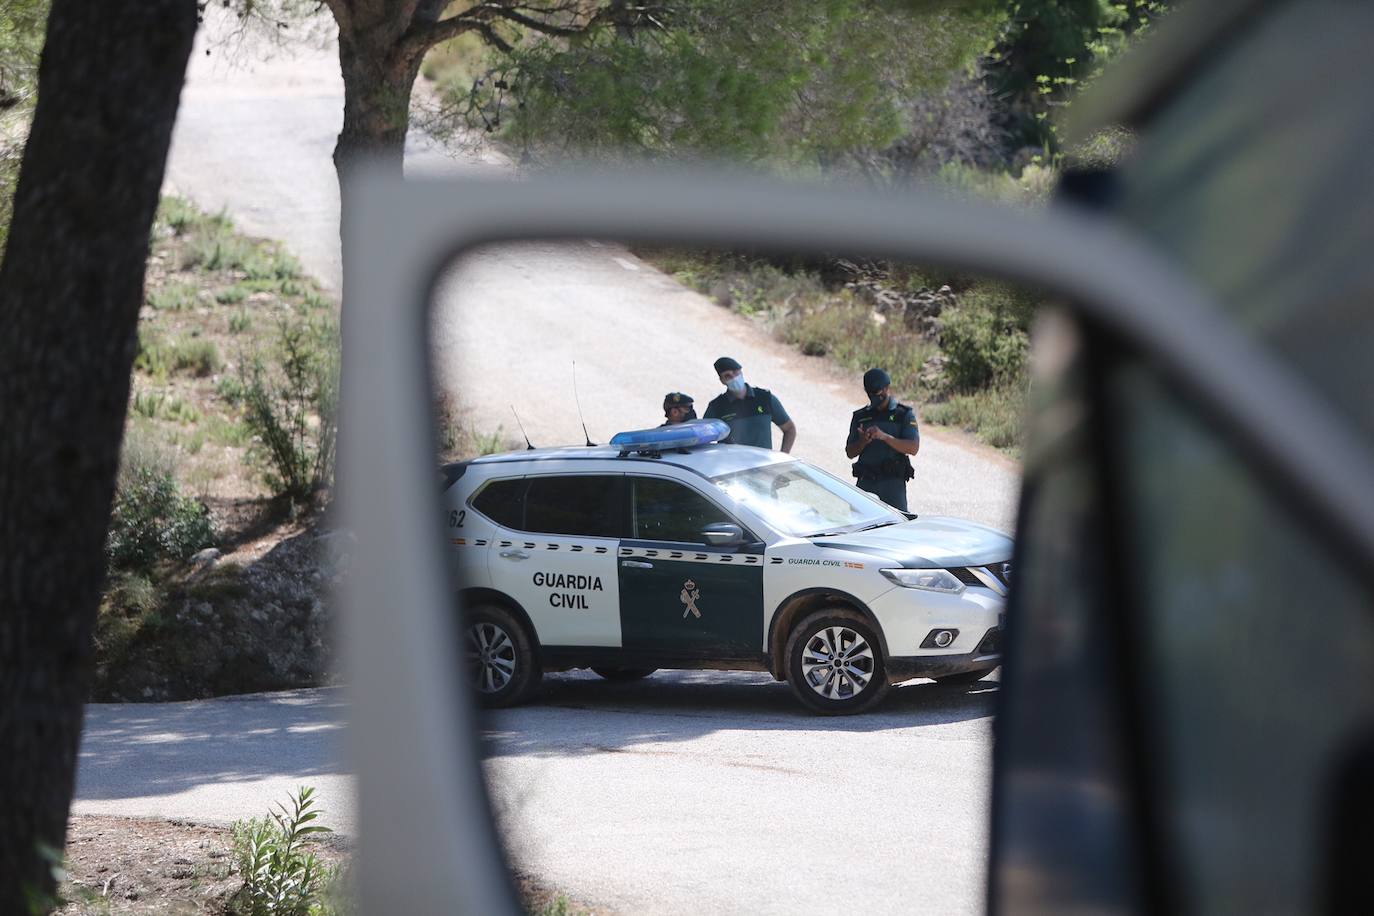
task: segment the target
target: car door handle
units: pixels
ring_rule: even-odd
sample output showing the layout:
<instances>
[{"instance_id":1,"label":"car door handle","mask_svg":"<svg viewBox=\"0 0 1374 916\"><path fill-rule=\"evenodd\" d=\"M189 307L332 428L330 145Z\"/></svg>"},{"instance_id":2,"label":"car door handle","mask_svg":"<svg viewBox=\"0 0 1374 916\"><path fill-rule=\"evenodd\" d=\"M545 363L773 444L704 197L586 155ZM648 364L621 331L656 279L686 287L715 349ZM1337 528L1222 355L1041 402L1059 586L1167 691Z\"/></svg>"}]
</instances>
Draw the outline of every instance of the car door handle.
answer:
<instances>
[{"instance_id":1,"label":"car door handle","mask_svg":"<svg viewBox=\"0 0 1374 916\"><path fill-rule=\"evenodd\" d=\"M641 569L652 569L654 564L647 562L635 561L631 560L622 560L622 566L625 567Z\"/></svg>"},{"instance_id":2,"label":"car door handle","mask_svg":"<svg viewBox=\"0 0 1374 916\"><path fill-rule=\"evenodd\" d=\"M516 560L524 560L529 558L529 554L521 550L502 550L499 555L504 558Z\"/></svg>"}]
</instances>

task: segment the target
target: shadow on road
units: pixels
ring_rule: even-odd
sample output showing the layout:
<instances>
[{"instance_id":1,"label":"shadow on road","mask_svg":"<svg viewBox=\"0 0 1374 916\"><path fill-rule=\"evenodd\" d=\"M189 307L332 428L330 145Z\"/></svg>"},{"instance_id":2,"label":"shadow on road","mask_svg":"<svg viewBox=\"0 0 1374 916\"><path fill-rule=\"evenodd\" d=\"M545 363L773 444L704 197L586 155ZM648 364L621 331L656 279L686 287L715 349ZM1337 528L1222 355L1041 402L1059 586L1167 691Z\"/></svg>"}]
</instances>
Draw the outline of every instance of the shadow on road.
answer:
<instances>
[{"instance_id":1,"label":"shadow on road","mask_svg":"<svg viewBox=\"0 0 1374 916\"><path fill-rule=\"evenodd\" d=\"M814 716L801 707L786 684L776 682L767 674L710 671L690 672L661 672L637 682L611 682L581 671L551 674L527 706L488 713L482 726L488 756L594 753L615 750L643 743L688 741L715 732L879 733L990 720L994 713L999 684L996 679L963 686L942 686L926 680L895 686L881 705L870 713L843 717Z\"/></svg>"},{"instance_id":2,"label":"shadow on road","mask_svg":"<svg viewBox=\"0 0 1374 916\"><path fill-rule=\"evenodd\" d=\"M78 767L78 797L88 801L170 795L207 785L259 780L276 776L305 777L346 773L340 746L346 714L342 693L336 689L319 689L171 704L96 704L88 705Z\"/></svg>"}]
</instances>

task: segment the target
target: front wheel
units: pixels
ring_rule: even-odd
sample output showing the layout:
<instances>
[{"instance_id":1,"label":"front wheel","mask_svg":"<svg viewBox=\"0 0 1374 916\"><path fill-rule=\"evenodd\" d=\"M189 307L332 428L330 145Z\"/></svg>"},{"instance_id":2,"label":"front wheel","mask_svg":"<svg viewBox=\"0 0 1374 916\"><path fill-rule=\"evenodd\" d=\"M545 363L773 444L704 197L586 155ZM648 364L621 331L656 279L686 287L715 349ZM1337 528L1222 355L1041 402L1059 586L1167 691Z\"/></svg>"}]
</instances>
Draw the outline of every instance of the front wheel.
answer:
<instances>
[{"instance_id":1,"label":"front wheel","mask_svg":"<svg viewBox=\"0 0 1374 916\"><path fill-rule=\"evenodd\" d=\"M591 670L602 678L613 681L626 681L642 679L647 677L656 672L657 668L622 668L600 667L593 666Z\"/></svg>"},{"instance_id":2,"label":"front wheel","mask_svg":"<svg viewBox=\"0 0 1374 916\"><path fill-rule=\"evenodd\" d=\"M481 705L494 708L510 706L520 702L538 683L542 676L531 641L520 622L505 609L495 605L472 607L466 618L466 651L467 669Z\"/></svg>"},{"instance_id":3,"label":"front wheel","mask_svg":"<svg viewBox=\"0 0 1374 916\"><path fill-rule=\"evenodd\" d=\"M785 651L789 684L802 704L812 711L825 715L846 715L864 711L882 699L889 687L881 648L874 627L861 615L844 607L813 612L797 624L788 640Z\"/></svg>"}]
</instances>

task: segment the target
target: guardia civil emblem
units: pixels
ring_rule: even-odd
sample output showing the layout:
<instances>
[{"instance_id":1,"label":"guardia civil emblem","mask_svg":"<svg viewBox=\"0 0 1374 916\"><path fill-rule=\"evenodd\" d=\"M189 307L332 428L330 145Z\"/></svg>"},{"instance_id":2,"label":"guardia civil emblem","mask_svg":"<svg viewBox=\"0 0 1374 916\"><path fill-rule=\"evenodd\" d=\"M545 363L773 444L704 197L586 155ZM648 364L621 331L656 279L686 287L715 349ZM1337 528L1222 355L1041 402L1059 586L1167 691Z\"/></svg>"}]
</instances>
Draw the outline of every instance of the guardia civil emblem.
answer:
<instances>
[{"instance_id":1,"label":"guardia civil emblem","mask_svg":"<svg viewBox=\"0 0 1374 916\"><path fill-rule=\"evenodd\" d=\"M700 598L700 591L693 580L689 579L684 584L683 590L680 595L680 601L685 604L685 609L683 613L683 618L686 618L689 613L700 620L701 613L696 605L696 601Z\"/></svg>"}]
</instances>

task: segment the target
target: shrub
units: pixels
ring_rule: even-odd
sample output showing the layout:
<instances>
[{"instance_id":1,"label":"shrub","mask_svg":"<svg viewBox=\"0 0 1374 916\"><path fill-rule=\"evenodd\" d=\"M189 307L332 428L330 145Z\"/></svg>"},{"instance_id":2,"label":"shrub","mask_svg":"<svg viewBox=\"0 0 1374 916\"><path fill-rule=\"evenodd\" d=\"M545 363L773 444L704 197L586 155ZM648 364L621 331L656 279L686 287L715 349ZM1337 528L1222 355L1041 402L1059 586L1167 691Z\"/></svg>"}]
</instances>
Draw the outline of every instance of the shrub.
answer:
<instances>
[{"instance_id":1,"label":"shrub","mask_svg":"<svg viewBox=\"0 0 1374 916\"><path fill-rule=\"evenodd\" d=\"M245 421L258 438L268 466L267 479L273 490L296 501L306 501L314 491L332 486L338 382L337 334L332 324L296 323L282 323L277 346L278 364L269 369L259 356L246 361L241 367Z\"/></svg>"},{"instance_id":2,"label":"shrub","mask_svg":"<svg viewBox=\"0 0 1374 916\"><path fill-rule=\"evenodd\" d=\"M302 786L289 799L289 807L279 803L269 817L237 821L232 826L232 843L238 869L244 880L244 886L235 898L232 910L244 916L306 916L328 910L326 895L331 884L338 878L339 870L323 863L305 847L305 839L311 835L330 832L329 828L311 823L319 817L312 787Z\"/></svg>"},{"instance_id":3,"label":"shrub","mask_svg":"<svg viewBox=\"0 0 1374 916\"><path fill-rule=\"evenodd\" d=\"M177 396L157 391L136 391L131 404L132 414L150 419L162 419L177 422L194 424L199 421L201 415L194 405Z\"/></svg>"},{"instance_id":4,"label":"shrub","mask_svg":"<svg viewBox=\"0 0 1374 916\"><path fill-rule=\"evenodd\" d=\"M1002 284L981 283L960 297L959 306L944 314L940 337L941 346L947 358L946 374L953 388L959 391L968 391L996 384L1012 383L1024 376L1029 345L1027 328L1037 303L1035 295L1015 290Z\"/></svg>"},{"instance_id":5,"label":"shrub","mask_svg":"<svg viewBox=\"0 0 1374 916\"><path fill-rule=\"evenodd\" d=\"M243 333L251 328L251 319L246 310L241 310L234 315L230 317L228 325L229 332L234 334Z\"/></svg>"},{"instance_id":6,"label":"shrub","mask_svg":"<svg viewBox=\"0 0 1374 916\"><path fill-rule=\"evenodd\" d=\"M106 547L110 567L123 570L148 571L160 560L170 559L184 560L201 548L211 545L214 539L207 508L200 502L182 495L170 471L157 465L136 463L121 470L121 479L114 505Z\"/></svg>"},{"instance_id":7,"label":"shrub","mask_svg":"<svg viewBox=\"0 0 1374 916\"><path fill-rule=\"evenodd\" d=\"M237 284L224 288L215 293L215 299L218 304L237 304L245 300L248 294L248 290L244 289L241 285Z\"/></svg>"},{"instance_id":8,"label":"shrub","mask_svg":"<svg viewBox=\"0 0 1374 916\"><path fill-rule=\"evenodd\" d=\"M197 296L197 290L194 285L185 283L170 283L161 287L150 289L147 295L147 304L158 311L180 311L188 309L196 304Z\"/></svg>"}]
</instances>

